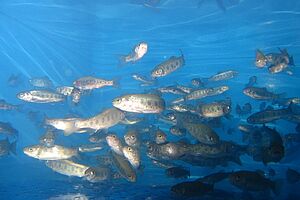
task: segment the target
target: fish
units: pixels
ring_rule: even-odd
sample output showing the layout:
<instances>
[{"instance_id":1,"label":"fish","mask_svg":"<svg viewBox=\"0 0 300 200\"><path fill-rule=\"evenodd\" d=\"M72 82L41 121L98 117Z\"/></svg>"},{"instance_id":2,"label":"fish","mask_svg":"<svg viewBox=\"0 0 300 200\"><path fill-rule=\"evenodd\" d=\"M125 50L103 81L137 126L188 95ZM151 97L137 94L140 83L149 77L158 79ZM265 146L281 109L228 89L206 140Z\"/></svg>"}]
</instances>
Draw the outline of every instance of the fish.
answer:
<instances>
[{"instance_id":1,"label":"fish","mask_svg":"<svg viewBox=\"0 0 300 200\"><path fill-rule=\"evenodd\" d=\"M127 181L131 182L135 182L137 181L137 177L136 173L134 169L129 162L125 157L117 154L113 152L111 152L112 156L113 163L122 177L124 177Z\"/></svg>"},{"instance_id":2,"label":"fish","mask_svg":"<svg viewBox=\"0 0 300 200\"><path fill-rule=\"evenodd\" d=\"M113 173L111 169L107 167L89 167L85 172L84 176L88 181L94 183L109 180L111 180L113 176Z\"/></svg>"},{"instance_id":3,"label":"fish","mask_svg":"<svg viewBox=\"0 0 300 200\"><path fill-rule=\"evenodd\" d=\"M300 173L297 171L293 169L289 168L288 168L286 172L286 178L288 183L293 184L294 184L300 181Z\"/></svg>"},{"instance_id":4,"label":"fish","mask_svg":"<svg viewBox=\"0 0 300 200\"><path fill-rule=\"evenodd\" d=\"M289 98L282 98L274 99L272 103L274 105L284 106L288 106L292 103L293 104L300 104L300 98L298 97L293 97Z\"/></svg>"},{"instance_id":5,"label":"fish","mask_svg":"<svg viewBox=\"0 0 300 200\"><path fill-rule=\"evenodd\" d=\"M68 176L85 177L85 173L87 169L88 171L89 166L84 165L77 163L74 162L70 160L47 160L45 163L47 167L51 168L54 171L61 174Z\"/></svg>"},{"instance_id":6,"label":"fish","mask_svg":"<svg viewBox=\"0 0 300 200\"><path fill-rule=\"evenodd\" d=\"M8 111L15 110L19 110L20 106L18 105L14 105L7 102L3 99L0 99L0 110L4 110Z\"/></svg>"},{"instance_id":7,"label":"fish","mask_svg":"<svg viewBox=\"0 0 300 200\"><path fill-rule=\"evenodd\" d=\"M167 160L174 160L178 159L184 155L185 155L186 151L186 147L182 146L181 143L167 142L169 143L163 144L157 144L153 142L149 141L146 143L147 151L147 156L152 159L157 160L162 160L160 159Z\"/></svg>"},{"instance_id":8,"label":"fish","mask_svg":"<svg viewBox=\"0 0 300 200\"><path fill-rule=\"evenodd\" d=\"M78 148L78 151L81 152L93 152L101 150L104 148L102 145L98 144L88 144L84 145L80 145Z\"/></svg>"},{"instance_id":9,"label":"fish","mask_svg":"<svg viewBox=\"0 0 300 200\"><path fill-rule=\"evenodd\" d=\"M81 90L89 90L98 89L107 86L119 87L119 84L117 79L113 80L108 80L95 77L90 76L86 76L78 79L73 82L74 87L75 87Z\"/></svg>"},{"instance_id":10,"label":"fish","mask_svg":"<svg viewBox=\"0 0 300 200\"><path fill-rule=\"evenodd\" d=\"M226 71L220 72L208 78L208 82L209 81L213 82L226 80L236 77L238 74L238 72L233 70L228 70Z\"/></svg>"},{"instance_id":11,"label":"fish","mask_svg":"<svg viewBox=\"0 0 300 200\"><path fill-rule=\"evenodd\" d=\"M89 200L89 197L83 194L78 193L76 194L72 194L60 195L52 197L51 197L47 200L76 200L74 199L79 200Z\"/></svg>"},{"instance_id":12,"label":"fish","mask_svg":"<svg viewBox=\"0 0 300 200\"><path fill-rule=\"evenodd\" d=\"M186 134L186 130L187 129L176 126L171 126L169 130L171 134L175 135L176 136L184 136Z\"/></svg>"},{"instance_id":13,"label":"fish","mask_svg":"<svg viewBox=\"0 0 300 200\"><path fill-rule=\"evenodd\" d=\"M159 129L155 131L155 137L154 135L155 139L155 142L158 144L163 144L167 142L167 135L161 130Z\"/></svg>"},{"instance_id":14,"label":"fish","mask_svg":"<svg viewBox=\"0 0 300 200\"><path fill-rule=\"evenodd\" d=\"M262 68L266 66L267 64L267 59L263 52L258 49L256 51L256 57L255 64L257 68Z\"/></svg>"},{"instance_id":15,"label":"fish","mask_svg":"<svg viewBox=\"0 0 300 200\"><path fill-rule=\"evenodd\" d=\"M49 147L42 145L34 145L23 148L24 155L25 153L27 156L35 158L41 160L62 160L71 158L78 155L78 150L73 148L69 148L62 146L58 145L54 145L50 147Z\"/></svg>"},{"instance_id":16,"label":"fish","mask_svg":"<svg viewBox=\"0 0 300 200\"><path fill-rule=\"evenodd\" d=\"M179 183L171 187L171 191L178 195L186 197L188 197L203 196L213 191L213 185L209 185L198 181L188 181L190 182L185 182Z\"/></svg>"},{"instance_id":17,"label":"fish","mask_svg":"<svg viewBox=\"0 0 300 200\"><path fill-rule=\"evenodd\" d=\"M129 130L129 132L128 130L124 136L125 143L129 146L138 148L141 144L140 137L139 138L139 133L137 131L133 130Z\"/></svg>"},{"instance_id":18,"label":"fish","mask_svg":"<svg viewBox=\"0 0 300 200\"><path fill-rule=\"evenodd\" d=\"M1 122L0 120L0 133L4 134L8 136L11 136L17 138L19 133L18 134L18 130L17 130L8 122Z\"/></svg>"},{"instance_id":19,"label":"fish","mask_svg":"<svg viewBox=\"0 0 300 200\"><path fill-rule=\"evenodd\" d=\"M48 147L50 147L54 145L56 139L56 135L53 129L48 128L44 134L39 138L40 144L44 145Z\"/></svg>"},{"instance_id":20,"label":"fish","mask_svg":"<svg viewBox=\"0 0 300 200\"><path fill-rule=\"evenodd\" d=\"M181 112L187 112L196 113L196 109L197 110L193 105L179 104L174 104L170 106L169 109L174 111Z\"/></svg>"},{"instance_id":21,"label":"fish","mask_svg":"<svg viewBox=\"0 0 300 200\"><path fill-rule=\"evenodd\" d=\"M184 156L179 159L193 166L197 166L215 168L213 167L220 166L224 167L228 166L228 163L231 162L241 166L242 164L239 155L230 155L232 154L224 155L220 155L216 157L208 157L199 155L195 155L185 154Z\"/></svg>"},{"instance_id":22,"label":"fish","mask_svg":"<svg viewBox=\"0 0 300 200\"><path fill-rule=\"evenodd\" d=\"M106 141L106 139L105 138L107 134L105 130L101 129L95 132L95 133L90 136L89 137L89 141L93 143L100 143Z\"/></svg>"},{"instance_id":23,"label":"fish","mask_svg":"<svg viewBox=\"0 0 300 200\"><path fill-rule=\"evenodd\" d=\"M257 85L257 77L255 76L251 76L248 81L249 82L245 85L246 89L248 87L253 87L256 83Z\"/></svg>"},{"instance_id":24,"label":"fish","mask_svg":"<svg viewBox=\"0 0 300 200\"><path fill-rule=\"evenodd\" d=\"M74 89L74 87L70 86L60 86L62 87L57 87L56 90L57 93L67 96L71 96L72 93Z\"/></svg>"},{"instance_id":25,"label":"fish","mask_svg":"<svg viewBox=\"0 0 300 200\"><path fill-rule=\"evenodd\" d=\"M219 137L215 131L205 124L201 123L191 123L185 122L184 124L183 122L183 127L195 138L200 142L206 144L217 144L219 141Z\"/></svg>"},{"instance_id":26,"label":"fish","mask_svg":"<svg viewBox=\"0 0 300 200\"><path fill-rule=\"evenodd\" d=\"M47 90L29 90L31 91L27 91L21 92L17 94L17 98L26 102L39 103L53 103L62 102L66 99L64 95L54 92Z\"/></svg>"},{"instance_id":27,"label":"fish","mask_svg":"<svg viewBox=\"0 0 300 200\"><path fill-rule=\"evenodd\" d=\"M251 148L248 147L248 154L253 157L254 161L262 161L264 165L266 165L271 162L280 162L284 156L285 154L285 148L283 144L283 140L281 136L276 130L277 129L272 129L266 126L262 126L264 127L257 128L251 132L250 132L249 136L251 140L249 145Z\"/></svg>"},{"instance_id":28,"label":"fish","mask_svg":"<svg viewBox=\"0 0 300 200\"><path fill-rule=\"evenodd\" d=\"M232 172L229 176L229 180L231 184L242 190L251 191L257 191L255 192L262 191L266 191L271 190L275 195L279 195L280 191L281 183L277 181L273 181L266 178L258 172L241 170L241 171Z\"/></svg>"},{"instance_id":29,"label":"fish","mask_svg":"<svg viewBox=\"0 0 300 200\"><path fill-rule=\"evenodd\" d=\"M12 87L16 87L22 84L23 82L22 78L20 74L14 74L10 75L7 81L8 86Z\"/></svg>"},{"instance_id":30,"label":"fish","mask_svg":"<svg viewBox=\"0 0 300 200\"><path fill-rule=\"evenodd\" d=\"M182 85L179 85L177 82L176 84L176 88L180 89L181 91L187 94L191 93L194 89L193 88Z\"/></svg>"},{"instance_id":31,"label":"fish","mask_svg":"<svg viewBox=\"0 0 300 200\"><path fill-rule=\"evenodd\" d=\"M123 56L122 55L120 59L121 63L134 63L141 59L146 54L148 50L148 44L145 42L141 42L136 45L135 46L130 54Z\"/></svg>"},{"instance_id":32,"label":"fish","mask_svg":"<svg viewBox=\"0 0 300 200\"><path fill-rule=\"evenodd\" d=\"M76 122L77 122L83 119L80 118L46 118L44 121L45 124L53 127L56 129L61 130L63 131L65 136L68 136L75 132L86 132L86 130L82 130L81 128L76 126Z\"/></svg>"},{"instance_id":33,"label":"fish","mask_svg":"<svg viewBox=\"0 0 300 200\"><path fill-rule=\"evenodd\" d=\"M45 88L49 88L53 86L53 84L51 80L50 81L49 77L45 76L43 77L36 77L29 79L29 83L33 86L36 87Z\"/></svg>"},{"instance_id":34,"label":"fish","mask_svg":"<svg viewBox=\"0 0 300 200\"><path fill-rule=\"evenodd\" d=\"M124 145L123 144L123 143L117 135L112 133L109 133L106 137L107 144L108 144L112 151L119 155L123 155L123 151L122 149Z\"/></svg>"},{"instance_id":35,"label":"fish","mask_svg":"<svg viewBox=\"0 0 300 200\"><path fill-rule=\"evenodd\" d=\"M9 153L14 153L12 154L16 155L16 147L17 141L15 141L11 143L10 142L7 137L6 139L2 140L0 140L0 156L5 156L11 154Z\"/></svg>"},{"instance_id":36,"label":"fish","mask_svg":"<svg viewBox=\"0 0 300 200\"><path fill-rule=\"evenodd\" d=\"M269 109L261 111L254 113L247 118L247 122L251 124L263 124L275 121L281 119L286 119L292 115L293 113L292 109L290 107L288 108L279 109L273 110L269 110Z\"/></svg>"},{"instance_id":37,"label":"fish","mask_svg":"<svg viewBox=\"0 0 300 200\"><path fill-rule=\"evenodd\" d=\"M191 84L196 87L203 87L204 85L204 84L200 78L195 78L191 80Z\"/></svg>"},{"instance_id":38,"label":"fish","mask_svg":"<svg viewBox=\"0 0 300 200\"><path fill-rule=\"evenodd\" d=\"M197 106L197 113L201 115L199 116L210 118L217 117L221 117L229 114L231 110L231 102L230 100L228 101L217 101L209 103L204 104L202 103Z\"/></svg>"},{"instance_id":39,"label":"fish","mask_svg":"<svg viewBox=\"0 0 300 200\"><path fill-rule=\"evenodd\" d=\"M212 88L208 88L196 90L192 91L191 93L186 95L183 100L185 101L192 100L201 99L209 96L213 96L221 94L230 89L229 88L228 86L220 86L218 87Z\"/></svg>"},{"instance_id":40,"label":"fish","mask_svg":"<svg viewBox=\"0 0 300 200\"><path fill-rule=\"evenodd\" d=\"M178 57L174 56L171 57L167 60L163 62L156 66L155 67L151 72L151 77L156 78L163 77L168 75L172 73L182 67L185 63L184 57L182 53L181 56Z\"/></svg>"},{"instance_id":41,"label":"fish","mask_svg":"<svg viewBox=\"0 0 300 200\"><path fill-rule=\"evenodd\" d=\"M275 99L280 98L285 95L284 93L280 94L276 94L269 91L264 87L247 87L249 88L245 88L243 91L244 94L254 99L261 100L271 100Z\"/></svg>"},{"instance_id":42,"label":"fish","mask_svg":"<svg viewBox=\"0 0 300 200\"><path fill-rule=\"evenodd\" d=\"M228 178L231 173L232 172L224 172L220 171L222 172L213 173L203 177L196 179L196 181L201 181L199 182L205 183L210 185L214 185L219 182L223 180Z\"/></svg>"},{"instance_id":43,"label":"fish","mask_svg":"<svg viewBox=\"0 0 300 200\"><path fill-rule=\"evenodd\" d=\"M175 86L166 86L168 87L163 87L157 88L158 91L162 93L167 93L179 95L184 95L187 93L183 91Z\"/></svg>"},{"instance_id":44,"label":"fish","mask_svg":"<svg viewBox=\"0 0 300 200\"><path fill-rule=\"evenodd\" d=\"M144 76L137 74L134 73L133 75L132 73L132 77L133 79L141 82L140 86L150 86L155 84L155 80L154 79L150 79Z\"/></svg>"},{"instance_id":45,"label":"fish","mask_svg":"<svg viewBox=\"0 0 300 200\"><path fill-rule=\"evenodd\" d=\"M167 169L166 168L165 173L167 177L176 178L186 178L190 177L190 170L187 169L182 167L172 167Z\"/></svg>"},{"instance_id":46,"label":"fish","mask_svg":"<svg viewBox=\"0 0 300 200\"><path fill-rule=\"evenodd\" d=\"M75 122L74 126L80 130L92 130L95 132L102 129L107 129L118 124L119 123L123 122L130 123L126 121L125 113L122 111L116 108L108 108L110 109L106 109L98 114L94 116L88 118L77 120ZM136 123L137 121L133 122Z\"/></svg>"},{"instance_id":47,"label":"fish","mask_svg":"<svg viewBox=\"0 0 300 200\"><path fill-rule=\"evenodd\" d=\"M133 168L138 169L140 168L141 164L141 160L139 151L134 147L126 146L125 145L122 149L123 154L124 156L130 163L133 167Z\"/></svg>"},{"instance_id":48,"label":"fish","mask_svg":"<svg viewBox=\"0 0 300 200\"><path fill-rule=\"evenodd\" d=\"M160 97L156 95L152 94L130 94L115 98L112 102L113 106L121 110L129 112L140 113L158 113L162 112L165 108L165 100Z\"/></svg>"}]
</instances>

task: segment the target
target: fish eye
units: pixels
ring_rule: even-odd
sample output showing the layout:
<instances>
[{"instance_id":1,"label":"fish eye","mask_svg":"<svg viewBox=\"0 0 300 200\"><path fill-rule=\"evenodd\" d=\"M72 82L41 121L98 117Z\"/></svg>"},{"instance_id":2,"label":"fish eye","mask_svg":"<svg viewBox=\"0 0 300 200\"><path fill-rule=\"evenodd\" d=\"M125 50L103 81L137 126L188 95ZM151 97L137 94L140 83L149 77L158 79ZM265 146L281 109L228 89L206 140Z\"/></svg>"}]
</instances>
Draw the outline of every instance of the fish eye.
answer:
<instances>
[{"instance_id":1,"label":"fish eye","mask_svg":"<svg viewBox=\"0 0 300 200\"><path fill-rule=\"evenodd\" d=\"M214 139L211 135L209 138L210 141L214 141Z\"/></svg>"},{"instance_id":2,"label":"fish eye","mask_svg":"<svg viewBox=\"0 0 300 200\"><path fill-rule=\"evenodd\" d=\"M28 148L29 152L33 152L33 148L29 148L29 150Z\"/></svg>"},{"instance_id":3,"label":"fish eye","mask_svg":"<svg viewBox=\"0 0 300 200\"><path fill-rule=\"evenodd\" d=\"M239 181L241 179L240 175L238 175L235 177L236 181Z\"/></svg>"},{"instance_id":4,"label":"fish eye","mask_svg":"<svg viewBox=\"0 0 300 200\"><path fill-rule=\"evenodd\" d=\"M116 138L116 135L112 135L113 138Z\"/></svg>"},{"instance_id":5,"label":"fish eye","mask_svg":"<svg viewBox=\"0 0 300 200\"><path fill-rule=\"evenodd\" d=\"M128 147L128 151L130 151L131 153L132 149L131 147L130 147Z\"/></svg>"},{"instance_id":6,"label":"fish eye","mask_svg":"<svg viewBox=\"0 0 300 200\"><path fill-rule=\"evenodd\" d=\"M135 139L135 136L133 135L130 137L133 139Z\"/></svg>"}]
</instances>

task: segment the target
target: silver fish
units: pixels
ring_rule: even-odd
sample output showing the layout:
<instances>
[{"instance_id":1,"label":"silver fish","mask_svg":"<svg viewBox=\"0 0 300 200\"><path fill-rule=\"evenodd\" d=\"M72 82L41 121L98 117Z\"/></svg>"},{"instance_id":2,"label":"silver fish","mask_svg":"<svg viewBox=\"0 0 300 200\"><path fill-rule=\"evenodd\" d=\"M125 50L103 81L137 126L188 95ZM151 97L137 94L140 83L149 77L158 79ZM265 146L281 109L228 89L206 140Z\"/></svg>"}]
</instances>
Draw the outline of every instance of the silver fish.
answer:
<instances>
[{"instance_id":1,"label":"silver fish","mask_svg":"<svg viewBox=\"0 0 300 200\"><path fill-rule=\"evenodd\" d=\"M19 99L27 102L40 103L53 103L65 101L65 99L66 99L64 95L46 90L30 90L32 91L27 91L21 92L17 94L17 98L19 98Z\"/></svg>"}]
</instances>

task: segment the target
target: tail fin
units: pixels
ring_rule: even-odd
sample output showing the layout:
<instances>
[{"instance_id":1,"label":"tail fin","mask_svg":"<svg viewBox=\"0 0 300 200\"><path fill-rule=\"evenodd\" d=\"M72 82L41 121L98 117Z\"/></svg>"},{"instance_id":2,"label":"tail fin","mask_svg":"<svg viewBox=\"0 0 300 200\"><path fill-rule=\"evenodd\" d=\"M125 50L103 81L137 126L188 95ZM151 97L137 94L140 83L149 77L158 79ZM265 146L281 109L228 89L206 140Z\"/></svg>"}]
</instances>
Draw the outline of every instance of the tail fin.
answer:
<instances>
[{"instance_id":1,"label":"tail fin","mask_svg":"<svg viewBox=\"0 0 300 200\"><path fill-rule=\"evenodd\" d=\"M14 142L10 144L10 153L11 151L14 155L18 155L16 153L16 145L17 141L14 141Z\"/></svg>"},{"instance_id":2,"label":"tail fin","mask_svg":"<svg viewBox=\"0 0 300 200\"><path fill-rule=\"evenodd\" d=\"M277 196L279 195L283 184L283 180L279 179L279 180L272 181L271 190L272 188L273 193Z\"/></svg>"},{"instance_id":3,"label":"tail fin","mask_svg":"<svg viewBox=\"0 0 300 200\"><path fill-rule=\"evenodd\" d=\"M293 56L290 56L289 59L289 65L291 66L295 66Z\"/></svg>"},{"instance_id":4,"label":"tail fin","mask_svg":"<svg viewBox=\"0 0 300 200\"><path fill-rule=\"evenodd\" d=\"M121 78L119 77L115 77L117 78L113 79L113 87L118 88L120 88L120 83L119 82Z\"/></svg>"},{"instance_id":5,"label":"tail fin","mask_svg":"<svg viewBox=\"0 0 300 200\"><path fill-rule=\"evenodd\" d=\"M117 66L122 67L128 63L133 61L132 58L132 56L130 55L121 55L119 58L119 65Z\"/></svg>"}]
</instances>

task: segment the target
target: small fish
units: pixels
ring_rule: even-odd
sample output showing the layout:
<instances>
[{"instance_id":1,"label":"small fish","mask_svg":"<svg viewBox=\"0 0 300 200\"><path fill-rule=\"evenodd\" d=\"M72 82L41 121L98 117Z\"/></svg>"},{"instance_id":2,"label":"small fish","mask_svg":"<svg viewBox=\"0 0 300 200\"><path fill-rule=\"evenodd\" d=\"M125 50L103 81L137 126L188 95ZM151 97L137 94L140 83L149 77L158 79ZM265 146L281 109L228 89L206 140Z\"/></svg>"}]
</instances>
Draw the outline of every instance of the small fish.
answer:
<instances>
[{"instance_id":1,"label":"small fish","mask_svg":"<svg viewBox=\"0 0 300 200\"><path fill-rule=\"evenodd\" d=\"M219 137L215 131L205 124L201 123L189 123L185 122L184 124L183 122L183 127L195 138L200 142L206 144L217 144L219 141Z\"/></svg>"},{"instance_id":2,"label":"small fish","mask_svg":"<svg viewBox=\"0 0 300 200\"><path fill-rule=\"evenodd\" d=\"M165 175L166 173L167 177L178 178L186 178L190 177L190 170L188 170L182 167L173 167L169 168L165 170Z\"/></svg>"},{"instance_id":3,"label":"small fish","mask_svg":"<svg viewBox=\"0 0 300 200\"><path fill-rule=\"evenodd\" d=\"M247 88L248 87L253 87L256 83L257 85L257 77L255 76L251 76L249 79L248 83L244 86Z\"/></svg>"},{"instance_id":4,"label":"small fish","mask_svg":"<svg viewBox=\"0 0 300 200\"><path fill-rule=\"evenodd\" d=\"M66 99L64 95L54 92L46 90L30 90L32 91L27 91L21 92L17 94L17 98L19 98L19 99L27 102L38 103L51 103L62 102Z\"/></svg>"},{"instance_id":5,"label":"small fish","mask_svg":"<svg viewBox=\"0 0 300 200\"><path fill-rule=\"evenodd\" d=\"M53 84L51 80L50 81L49 77L45 76L43 77L36 77L29 79L29 83L33 86L36 87L45 88L49 88L53 86Z\"/></svg>"},{"instance_id":6,"label":"small fish","mask_svg":"<svg viewBox=\"0 0 300 200\"><path fill-rule=\"evenodd\" d=\"M24 153L29 156L40 160L59 160L68 159L70 158L78 155L78 151L77 149L67 148L62 146L56 145L50 146L52 147L47 147L43 145L32 145L34 146L25 147L23 150Z\"/></svg>"},{"instance_id":7,"label":"small fish","mask_svg":"<svg viewBox=\"0 0 300 200\"><path fill-rule=\"evenodd\" d=\"M256 51L256 58L255 63L256 67L261 68L265 67L267 63L267 59L263 52L258 49Z\"/></svg>"},{"instance_id":8,"label":"small fish","mask_svg":"<svg viewBox=\"0 0 300 200\"><path fill-rule=\"evenodd\" d=\"M214 81L212 82L227 80L235 77L236 75L237 77L238 72L236 71L231 70L227 70L227 71L220 72L214 75L209 78L208 77L208 81Z\"/></svg>"},{"instance_id":9,"label":"small fish","mask_svg":"<svg viewBox=\"0 0 300 200\"><path fill-rule=\"evenodd\" d=\"M1 122L0 120L0 133L4 134L8 136L12 136L16 138L18 137L18 130L15 129L10 123L6 122Z\"/></svg>"},{"instance_id":10,"label":"small fish","mask_svg":"<svg viewBox=\"0 0 300 200\"><path fill-rule=\"evenodd\" d=\"M62 94L66 96L71 96L72 93L74 89L74 87L68 86L60 86L62 87L57 87L56 90L57 93Z\"/></svg>"},{"instance_id":11,"label":"small fish","mask_svg":"<svg viewBox=\"0 0 300 200\"><path fill-rule=\"evenodd\" d=\"M111 169L107 167L89 167L86 171L85 169L85 173L84 177L89 181L93 183L98 182L104 181L107 180L111 180L113 174Z\"/></svg>"},{"instance_id":12,"label":"small fish","mask_svg":"<svg viewBox=\"0 0 300 200\"><path fill-rule=\"evenodd\" d=\"M137 178L136 172L135 171L131 165L125 157L117 154L113 152L112 151L112 156L113 164L115 165L122 177L124 177L127 181L132 182L136 182Z\"/></svg>"},{"instance_id":13,"label":"small fish","mask_svg":"<svg viewBox=\"0 0 300 200\"><path fill-rule=\"evenodd\" d=\"M102 130L98 130L100 131L97 131L93 134L90 136L89 137L89 141L93 143L100 143L105 141L106 140L105 138L107 134L106 135L106 131Z\"/></svg>"},{"instance_id":14,"label":"small fish","mask_svg":"<svg viewBox=\"0 0 300 200\"><path fill-rule=\"evenodd\" d=\"M155 131L155 142L158 144L163 144L167 142L167 136L162 130L158 129L159 130Z\"/></svg>"},{"instance_id":15,"label":"small fish","mask_svg":"<svg viewBox=\"0 0 300 200\"><path fill-rule=\"evenodd\" d=\"M231 173L229 176L229 180L231 184L237 187L242 190L251 191L257 191L255 192L262 191L266 191L271 190L275 195L279 195L280 189L280 182L276 181L272 181L266 178L259 173L258 172L248 171L238 171Z\"/></svg>"},{"instance_id":16,"label":"small fish","mask_svg":"<svg viewBox=\"0 0 300 200\"><path fill-rule=\"evenodd\" d=\"M300 173L298 171L288 168L286 172L286 176L288 183L293 184L294 184L300 181Z\"/></svg>"},{"instance_id":17,"label":"small fish","mask_svg":"<svg viewBox=\"0 0 300 200\"><path fill-rule=\"evenodd\" d=\"M135 169L139 169L141 165L140 153L139 152L136 148L128 146L124 146L122 149L123 154L126 159L127 157L127 159L130 163Z\"/></svg>"},{"instance_id":18,"label":"small fish","mask_svg":"<svg viewBox=\"0 0 300 200\"><path fill-rule=\"evenodd\" d=\"M123 146L124 146L122 142L118 136L114 134L111 133L107 135L106 138L107 143L114 152L119 155L123 155L123 149L122 151Z\"/></svg>"},{"instance_id":19,"label":"small fish","mask_svg":"<svg viewBox=\"0 0 300 200\"><path fill-rule=\"evenodd\" d=\"M147 52L148 48L148 44L145 42L141 42L136 45L131 53L125 56L121 56L120 60L122 64L123 63L134 63L141 59Z\"/></svg>"},{"instance_id":20,"label":"small fish","mask_svg":"<svg viewBox=\"0 0 300 200\"><path fill-rule=\"evenodd\" d=\"M10 152L14 154L15 156L16 154L16 141L15 141L11 143L10 142L7 137L6 139L2 140L0 140L0 156L2 156L9 155L10 153Z\"/></svg>"},{"instance_id":21,"label":"small fish","mask_svg":"<svg viewBox=\"0 0 300 200\"><path fill-rule=\"evenodd\" d=\"M14 75L16 74L13 74L8 78L7 83L10 87L16 87L22 84L23 82L22 78L20 74Z\"/></svg>"},{"instance_id":22,"label":"small fish","mask_svg":"<svg viewBox=\"0 0 300 200\"><path fill-rule=\"evenodd\" d=\"M183 95L187 94L184 92L180 89L179 89L175 86L168 86L166 87L161 87L157 89L159 92L163 93L167 93L179 95Z\"/></svg>"},{"instance_id":23,"label":"small fish","mask_svg":"<svg viewBox=\"0 0 300 200\"><path fill-rule=\"evenodd\" d=\"M56 135L54 131L55 130L53 130L49 128L50 129L47 129L45 133L39 138L40 143L48 147L50 147L54 145L56 139Z\"/></svg>"},{"instance_id":24,"label":"small fish","mask_svg":"<svg viewBox=\"0 0 300 200\"><path fill-rule=\"evenodd\" d=\"M158 113L162 112L165 108L165 103L164 99L156 95L150 94L128 94L130 95L126 95L119 97L115 98L112 102L113 106L127 112L144 113Z\"/></svg>"},{"instance_id":25,"label":"small fish","mask_svg":"<svg viewBox=\"0 0 300 200\"><path fill-rule=\"evenodd\" d=\"M96 144L88 144L84 145L80 145L78 148L78 151L81 152L93 152L101 150L104 148L102 145Z\"/></svg>"},{"instance_id":26,"label":"small fish","mask_svg":"<svg viewBox=\"0 0 300 200\"><path fill-rule=\"evenodd\" d=\"M162 77L166 76L180 68L185 64L185 62L183 54L181 56L177 57L173 56L171 57L167 60L156 66L151 72L151 76L154 78Z\"/></svg>"},{"instance_id":27,"label":"small fish","mask_svg":"<svg viewBox=\"0 0 300 200\"><path fill-rule=\"evenodd\" d=\"M82 130L78 127L76 126L76 122L80 121L82 119L78 118L57 118L49 119L51 118L46 118L45 120L45 124L53 127L59 130L61 130L63 131L65 136L68 136L75 132L86 132L86 130Z\"/></svg>"},{"instance_id":28,"label":"small fish","mask_svg":"<svg viewBox=\"0 0 300 200\"><path fill-rule=\"evenodd\" d=\"M211 88L207 88L203 89L195 90L189 94L188 94L184 97L183 101L192 100L201 99L209 96L213 96L224 93L225 91L229 90L229 87L227 86L218 86L220 87Z\"/></svg>"},{"instance_id":29,"label":"small fish","mask_svg":"<svg viewBox=\"0 0 300 200\"><path fill-rule=\"evenodd\" d=\"M230 113L231 109L231 101L217 101L215 102L203 104L199 104L197 110L197 114L198 112L201 116L209 118L210 117L221 117L226 115Z\"/></svg>"},{"instance_id":30,"label":"small fish","mask_svg":"<svg viewBox=\"0 0 300 200\"><path fill-rule=\"evenodd\" d=\"M219 182L223 180L228 178L228 176L232 173L228 172L218 172L216 173L210 174L201 178L200 178L195 181L200 181L200 182L212 185L214 185Z\"/></svg>"},{"instance_id":31,"label":"small fish","mask_svg":"<svg viewBox=\"0 0 300 200\"><path fill-rule=\"evenodd\" d=\"M183 128L176 126L171 126L170 129L170 133L177 136L183 136L186 134L186 130L187 129Z\"/></svg>"},{"instance_id":32,"label":"small fish","mask_svg":"<svg viewBox=\"0 0 300 200\"><path fill-rule=\"evenodd\" d=\"M141 142L140 143L139 133L137 131L133 130L129 130L129 132L128 130L124 136L125 143L129 146L138 148L140 146Z\"/></svg>"},{"instance_id":33,"label":"small fish","mask_svg":"<svg viewBox=\"0 0 300 200\"><path fill-rule=\"evenodd\" d=\"M2 99L0 99L0 110L9 110L7 111L14 110L18 110L20 106L11 104Z\"/></svg>"},{"instance_id":34,"label":"small fish","mask_svg":"<svg viewBox=\"0 0 300 200\"><path fill-rule=\"evenodd\" d=\"M203 87L204 85L204 84L200 78L195 78L191 80L191 84L196 87Z\"/></svg>"},{"instance_id":35,"label":"small fish","mask_svg":"<svg viewBox=\"0 0 300 200\"><path fill-rule=\"evenodd\" d=\"M190 182L183 182L175 185L171 187L171 191L178 195L186 197L188 197L203 196L213 191L213 185L209 185L198 181L192 181Z\"/></svg>"},{"instance_id":36,"label":"small fish","mask_svg":"<svg viewBox=\"0 0 300 200\"><path fill-rule=\"evenodd\" d=\"M141 86L150 86L155 84L155 80L154 79L150 79L144 76L137 74L132 74L132 78L136 80L141 82Z\"/></svg>"},{"instance_id":37,"label":"small fish","mask_svg":"<svg viewBox=\"0 0 300 200\"><path fill-rule=\"evenodd\" d=\"M56 172L67 176L71 176L84 177L86 170L90 167L77 163L76 163L70 160L47 160L45 163L47 167L51 168L52 170Z\"/></svg>"},{"instance_id":38,"label":"small fish","mask_svg":"<svg viewBox=\"0 0 300 200\"><path fill-rule=\"evenodd\" d=\"M286 119L292 115L292 111L291 108L284 108L282 109L272 110L268 109L254 113L247 118L247 122L251 124L263 124L271 122L277 120L282 119Z\"/></svg>"},{"instance_id":39,"label":"small fish","mask_svg":"<svg viewBox=\"0 0 300 200\"><path fill-rule=\"evenodd\" d=\"M269 91L265 88L255 87L247 87L249 88L245 88L243 91L244 94L254 99L261 100L271 100L275 99L280 98L284 95L286 94L282 93L284 94L275 94Z\"/></svg>"},{"instance_id":40,"label":"small fish","mask_svg":"<svg viewBox=\"0 0 300 200\"><path fill-rule=\"evenodd\" d=\"M95 77L90 76L86 76L78 79L73 82L74 87L75 87L81 90L89 90L98 89L107 86L119 87L119 85L118 80L107 80Z\"/></svg>"}]
</instances>

